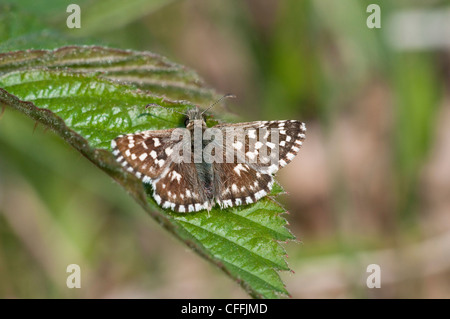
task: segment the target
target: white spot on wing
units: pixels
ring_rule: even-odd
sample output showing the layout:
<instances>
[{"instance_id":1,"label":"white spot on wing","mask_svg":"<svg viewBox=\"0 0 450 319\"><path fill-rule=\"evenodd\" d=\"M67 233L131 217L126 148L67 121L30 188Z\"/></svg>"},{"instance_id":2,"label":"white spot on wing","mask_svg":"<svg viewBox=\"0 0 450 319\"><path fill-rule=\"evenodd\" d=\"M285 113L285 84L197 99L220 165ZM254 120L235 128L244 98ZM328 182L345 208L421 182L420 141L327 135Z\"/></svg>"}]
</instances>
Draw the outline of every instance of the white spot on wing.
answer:
<instances>
[{"instance_id":1,"label":"white spot on wing","mask_svg":"<svg viewBox=\"0 0 450 319\"><path fill-rule=\"evenodd\" d=\"M240 170L246 171L246 168L241 164L239 164L235 166L234 170L240 177L241 175L240 171L242 171Z\"/></svg>"},{"instance_id":2,"label":"white spot on wing","mask_svg":"<svg viewBox=\"0 0 450 319\"><path fill-rule=\"evenodd\" d=\"M256 195L254 195L256 200L258 200L263 197L267 194L265 190L261 190L258 192L254 194Z\"/></svg>"},{"instance_id":3,"label":"white spot on wing","mask_svg":"<svg viewBox=\"0 0 450 319\"><path fill-rule=\"evenodd\" d=\"M142 180L143 180L144 183L150 183L151 182L151 178L147 176L144 176Z\"/></svg>"},{"instance_id":4,"label":"white spot on wing","mask_svg":"<svg viewBox=\"0 0 450 319\"><path fill-rule=\"evenodd\" d=\"M278 170L278 166L274 164L272 164L272 165L268 167L268 173L271 174L277 171Z\"/></svg>"},{"instance_id":5,"label":"white spot on wing","mask_svg":"<svg viewBox=\"0 0 450 319\"><path fill-rule=\"evenodd\" d=\"M169 156L173 153L173 149L171 148L167 148L166 147L165 152L167 155L168 156Z\"/></svg>"},{"instance_id":6,"label":"white spot on wing","mask_svg":"<svg viewBox=\"0 0 450 319\"><path fill-rule=\"evenodd\" d=\"M175 178L179 184L182 177L181 174L177 173L179 172L173 171L171 173L171 180L172 182Z\"/></svg>"},{"instance_id":7,"label":"white spot on wing","mask_svg":"<svg viewBox=\"0 0 450 319\"><path fill-rule=\"evenodd\" d=\"M231 207L233 206L232 201L230 198L229 200L227 200L223 201L223 203L225 207Z\"/></svg>"},{"instance_id":8,"label":"white spot on wing","mask_svg":"<svg viewBox=\"0 0 450 319\"><path fill-rule=\"evenodd\" d=\"M139 157L140 161L144 161L147 157L147 153L142 153Z\"/></svg>"},{"instance_id":9,"label":"white spot on wing","mask_svg":"<svg viewBox=\"0 0 450 319\"><path fill-rule=\"evenodd\" d=\"M161 160L163 159L155 161L155 163L161 167L164 165L165 161L166 160Z\"/></svg>"},{"instance_id":10,"label":"white spot on wing","mask_svg":"<svg viewBox=\"0 0 450 319\"><path fill-rule=\"evenodd\" d=\"M249 138L257 138L256 135L256 130L252 129L250 130L248 130L248 134Z\"/></svg>"},{"instance_id":11,"label":"white spot on wing","mask_svg":"<svg viewBox=\"0 0 450 319\"><path fill-rule=\"evenodd\" d=\"M250 151L246 153L246 155L250 160L254 160L256 157L258 153L257 151L253 152L250 152Z\"/></svg>"},{"instance_id":12,"label":"white spot on wing","mask_svg":"<svg viewBox=\"0 0 450 319\"><path fill-rule=\"evenodd\" d=\"M238 141L232 144L232 146L238 150L242 150L241 149L243 145L240 141Z\"/></svg>"}]
</instances>

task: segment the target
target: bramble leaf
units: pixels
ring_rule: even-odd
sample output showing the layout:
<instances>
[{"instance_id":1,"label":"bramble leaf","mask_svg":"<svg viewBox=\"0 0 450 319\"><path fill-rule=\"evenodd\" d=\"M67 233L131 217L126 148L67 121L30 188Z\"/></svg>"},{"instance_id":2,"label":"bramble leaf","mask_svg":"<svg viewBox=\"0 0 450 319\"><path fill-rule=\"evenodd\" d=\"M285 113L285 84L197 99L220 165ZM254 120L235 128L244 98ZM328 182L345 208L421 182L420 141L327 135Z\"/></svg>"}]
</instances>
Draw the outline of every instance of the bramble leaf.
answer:
<instances>
[{"instance_id":1,"label":"bramble leaf","mask_svg":"<svg viewBox=\"0 0 450 319\"><path fill-rule=\"evenodd\" d=\"M217 94L206 87L195 72L152 53L121 50L95 46L71 46L53 50L33 50L12 52L0 54L0 102L21 112L53 130L88 159L117 181L157 222L203 257L210 261L239 283L254 298L275 298L288 295L277 271L289 269L285 260L285 252L279 243L296 238L286 229L286 221L281 215L285 210L269 196L254 204L221 210L215 207L210 213L204 212L182 214L166 211L157 205L149 194L149 190L134 176L124 171L114 159L110 147L110 141L120 134L146 130L164 129L182 126L183 119L181 115L168 109L160 108L144 109L146 104L153 103L179 110L183 110L195 104L207 106L217 98ZM272 192L273 196L284 191L277 184Z\"/></svg>"}]
</instances>

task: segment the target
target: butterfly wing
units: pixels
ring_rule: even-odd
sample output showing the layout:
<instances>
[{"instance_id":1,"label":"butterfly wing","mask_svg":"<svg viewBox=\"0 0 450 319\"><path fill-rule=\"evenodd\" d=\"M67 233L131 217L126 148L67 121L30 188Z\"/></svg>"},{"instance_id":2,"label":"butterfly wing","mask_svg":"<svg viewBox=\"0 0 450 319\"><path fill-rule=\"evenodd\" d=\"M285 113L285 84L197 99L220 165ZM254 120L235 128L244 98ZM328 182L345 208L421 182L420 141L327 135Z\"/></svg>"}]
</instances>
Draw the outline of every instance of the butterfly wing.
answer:
<instances>
[{"instance_id":1,"label":"butterfly wing","mask_svg":"<svg viewBox=\"0 0 450 319\"><path fill-rule=\"evenodd\" d=\"M167 130L145 131L138 133L121 135L114 139L111 143L113 150L113 154L118 162L128 171L133 173L145 183L149 183L161 176L162 172L166 169L169 164L167 149L172 149L176 143L179 143L182 139L176 140L171 139L172 133L174 129Z\"/></svg>"},{"instance_id":2,"label":"butterfly wing","mask_svg":"<svg viewBox=\"0 0 450 319\"><path fill-rule=\"evenodd\" d=\"M223 207L228 207L252 203L269 194L273 184L272 174L276 173L280 168L286 166L298 153L305 137L306 128L304 124L298 121L263 121L232 124L224 124L215 126L223 131L223 150L225 160L231 151L232 155L227 158L233 158L233 163L214 163L214 171L216 183L216 200ZM228 135L233 132L232 138Z\"/></svg>"},{"instance_id":3,"label":"butterfly wing","mask_svg":"<svg viewBox=\"0 0 450 319\"><path fill-rule=\"evenodd\" d=\"M148 131L133 134L121 135L112 141L113 154L118 162L128 171L134 174L145 183L152 185L153 193L153 197L157 203L159 205L166 209L170 209L177 212L189 212L202 210L211 208L198 178L196 167L192 159L184 162L174 161L174 151L183 147L180 143L189 143L188 147L190 148L190 140L179 138L174 138L173 129L168 130Z\"/></svg>"},{"instance_id":4,"label":"butterfly wing","mask_svg":"<svg viewBox=\"0 0 450 319\"><path fill-rule=\"evenodd\" d=\"M203 187L199 180L196 165L193 163L178 163L172 162L162 176L153 182L152 181L153 195L156 202L161 206L166 209L168 208L176 212L190 212L199 211L205 209L209 210L212 208L211 204L206 195Z\"/></svg>"},{"instance_id":5,"label":"butterfly wing","mask_svg":"<svg viewBox=\"0 0 450 319\"><path fill-rule=\"evenodd\" d=\"M273 183L273 178L271 174L260 173L245 163L221 163L223 164L214 163L215 168L214 173L214 177L216 181L216 194L215 198L217 203L223 208L253 203L270 193Z\"/></svg>"},{"instance_id":6,"label":"butterfly wing","mask_svg":"<svg viewBox=\"0 0 450 319\"><path fill-rule=\"evenodd\" d=\"M238 161L247 163L257 171L262 173L273 174L292 161L299 151L305 138L306 128L304 123L294 120L288 120L284 121L265 121L217 125L216 128L220 128L226 136L229 130L240 133L234 135L234 139L232 143L225 143L227 148L226 152L234 151Z\"/></svg>"}]
</instances>

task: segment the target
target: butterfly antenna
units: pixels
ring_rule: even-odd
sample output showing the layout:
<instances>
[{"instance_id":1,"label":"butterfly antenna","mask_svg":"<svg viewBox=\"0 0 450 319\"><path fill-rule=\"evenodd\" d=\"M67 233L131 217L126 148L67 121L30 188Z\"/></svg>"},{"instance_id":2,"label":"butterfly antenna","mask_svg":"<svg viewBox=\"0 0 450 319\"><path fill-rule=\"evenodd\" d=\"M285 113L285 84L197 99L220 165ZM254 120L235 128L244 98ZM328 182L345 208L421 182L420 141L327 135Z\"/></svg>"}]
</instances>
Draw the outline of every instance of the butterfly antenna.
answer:
<instances>
[{"instance_id":1,"label":"butterfly antenna","mask_svg":"<svg viewBox=\"0 0 450 319\"><path fill-rule=\"evenodd\" d=\"M226 94L220 98L216 101L214 103L201 113L202 115L207 111L211 109L211 108L217 104L222 100L225 98L236 98L236 96L232 94Z\"/></svg>"},{"instance_id":2,"label":"butterfly antenna","mask_svg":"<svg viewBox=\"0 0 450 319\"><path fill-rule=\"evenodd\" d=\"M145 106L146 109L150 107L158 107L171 110L172 111L182 115L186 116L186 114L175 110L172 108L168 108L154 103L150 103Z\"/></svg>"}]
</instances>

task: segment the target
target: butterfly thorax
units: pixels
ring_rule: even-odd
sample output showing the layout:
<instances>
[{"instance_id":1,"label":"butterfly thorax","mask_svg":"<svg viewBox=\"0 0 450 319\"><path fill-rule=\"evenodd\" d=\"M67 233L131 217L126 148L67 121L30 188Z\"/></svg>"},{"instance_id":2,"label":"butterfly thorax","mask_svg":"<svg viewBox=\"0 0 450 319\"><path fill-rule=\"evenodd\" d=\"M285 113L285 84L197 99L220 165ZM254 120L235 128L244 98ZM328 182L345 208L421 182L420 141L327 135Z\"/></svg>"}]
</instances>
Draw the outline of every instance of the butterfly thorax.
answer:
<instances>
[{"instance_id":1,"label":"butterfly thorax","mask_svg":"<svg viewBox=\"0 0 450 319\"><path fill-rule=\"evenodd\" d=\"M199 180L203 187L205 197L211 202L214 200L215 192L214 181L213 166L209 163L205 162L203 156L203 150L207 145L210 142L203 140L203 134L207 127L206 123L201 112L198 108L192 108L187 111L187 118L185 122L186 128L190 130L191 136L191 145L192 155L201 156L201 162L195 161L195 166L197 175ZM196 151L194 147L198 147L199 145L201 148Z\"/></svg>"},{"instance_id":2,"label":"butterfly thorax","mask_svg":"<svg viewBox=\"0 0 450 319\"><path fill-rule=\"evenodd\" d=\"M202 113L199 108L195 107L196 108L189 109L186 114L187 119L186 117L185 123L186 127L189 131L194 129L194 125L197 127L202 127L204 131L207 127L206 126L205 118L204 120Z\"/></svg>"}]
</instances>

